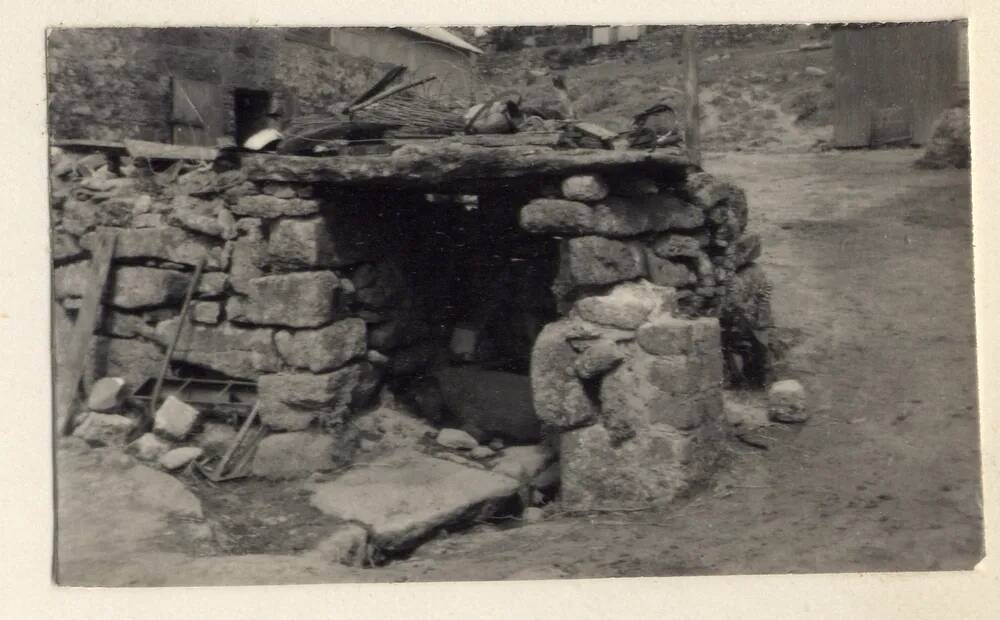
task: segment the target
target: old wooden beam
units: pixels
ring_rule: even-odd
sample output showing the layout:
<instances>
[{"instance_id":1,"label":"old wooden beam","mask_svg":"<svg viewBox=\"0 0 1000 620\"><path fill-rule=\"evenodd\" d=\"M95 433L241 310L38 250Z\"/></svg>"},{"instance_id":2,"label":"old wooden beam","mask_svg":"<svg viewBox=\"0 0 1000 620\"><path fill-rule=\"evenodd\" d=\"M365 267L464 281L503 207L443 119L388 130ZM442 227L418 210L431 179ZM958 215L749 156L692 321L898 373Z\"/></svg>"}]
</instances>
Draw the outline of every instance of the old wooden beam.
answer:
<instances>
[{"instance_id":1,"label":"old wooden beam","mask_svg":"<svg viewBox=\"0 0 1000 620\"><path fill-rule=\"evenodd\" d=\"M136 140L125 140L125 147L129 155L135 158L154 160L192 160L213 161L219 156L219 149L212 147L188 145L169 144Z\"/></svg>"},{"instance_id":2,"label":"old wooden beam","mask_svg":"<svg viewBox=\"0 0 1000 620\"><path fill-rule=\"evenodd\" d=\"M354 156L320 157L290 156L271 154L243 154L242 167L250 181L321 182L349 185L373 184L391 187L410 188L433 187L470 180L497 180L539 176L557 176L586 172L612 172L617 169L638 168L651 172L686 169L691 163L680 149L668 148L653 151L584 149L559 150L529 146L497 148L436 141L432 144L403 146L389 156Z\"/></svg>"},{"instance_id":3,"label":"old wooden beam","mask_svg":"<svg viewBox=\"0 0 1000 620\"><path fill-rule=\"evenodd\" d=\"M113 233L104 233L97 236L92 254L92 278L86 291L76 320L65 367L67 375L57 382L57 396L56 400L57 412L56 428L59 435L69 435L73 429L73 417L76 399L86 360L86 356L93 333L100 320L101 312L101 303L109 276L115 246L116 238Z\"/></svg>"}]
</instances>

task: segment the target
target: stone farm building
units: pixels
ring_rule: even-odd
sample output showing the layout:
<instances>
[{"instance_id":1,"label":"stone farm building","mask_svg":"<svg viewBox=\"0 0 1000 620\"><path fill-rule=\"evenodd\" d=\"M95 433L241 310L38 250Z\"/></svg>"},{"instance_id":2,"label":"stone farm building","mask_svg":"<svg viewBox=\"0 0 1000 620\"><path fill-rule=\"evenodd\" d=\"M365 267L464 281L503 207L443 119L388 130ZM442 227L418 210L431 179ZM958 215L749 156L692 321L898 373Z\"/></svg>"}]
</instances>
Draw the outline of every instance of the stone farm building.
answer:
<instances>
[{"instance_id":1,"label":"stone farm building","mask_svg":"<svg viewBox=\"0 0 1000 620\"><path fill-rule=\"evenodd\" d=\"M112 247L103 311L87 350L84 388L102 377L120 378L135 398L168 363L177 382L240 381L258 408L264 434L253 457L253 475L283 480L379 459L380 446L405 444L388 423L360 437L367 416L398 406L416 413L406 424L464 430L478 446L501 445L477 464L456 454L406 453L406 469L470 481L471 491L453 506L453 494L421 496L431 517L418 527L396 527L372 493L332 494L323 510L366 525L370 545L388 553L408 550L456 515L480 514L522 496L527 483L551 493L557 480L561 499L569 509L668 501L711 473L723 446L723 384L766 372L770 290L760 265L761 239L747 230L748 208L744 191L693 166L680 147L620 150L565 144L578 128L508 135L452 135L436 139L385 141L383 152L300 155L150 143L198 140L244 133L240 94L267 93L267 114L327 110L333 101L350 100L381 76L379 63L313 44L277 30L162 30L54 31L50 36L52 148L51 192L54 317L57 333L94 301L92 266L101 247ZM240 404L246 394L229 392L226 401L206 400L167 436L136 408L85 420L91 430L103 419L139 432L150 449L198 441L198 417ZM193 116L171 87L178 81L219 104L209 118ZM392 469L361 467L344 474L355 487ZM407 446L427 451L422 429ZM181 311L186 295L194 296L187 321ZM56 385L66 374L60 366L58 336ZM523 458L508 472L499 461Z\"/></svg>"},{"instance_id":2,"label":"stone farm building","mask_svg":"<svg viewBox=\"0 0 1000 620\"><path fill-rule=\"evenodd\" d=\"M54 138L117 140L128 138L188 144L215 145L218 138L229 135L239 141L264 125L296 116L327 112L361 93L393 64L408 65L411 76L439 75L437 87L446 93L469 98L475 59L481 51L443 28L299 28L277 29L213 28L103 28L99 29L54 29L48 34L48 63L50 132Z\"/></svg>"}]
</instances>

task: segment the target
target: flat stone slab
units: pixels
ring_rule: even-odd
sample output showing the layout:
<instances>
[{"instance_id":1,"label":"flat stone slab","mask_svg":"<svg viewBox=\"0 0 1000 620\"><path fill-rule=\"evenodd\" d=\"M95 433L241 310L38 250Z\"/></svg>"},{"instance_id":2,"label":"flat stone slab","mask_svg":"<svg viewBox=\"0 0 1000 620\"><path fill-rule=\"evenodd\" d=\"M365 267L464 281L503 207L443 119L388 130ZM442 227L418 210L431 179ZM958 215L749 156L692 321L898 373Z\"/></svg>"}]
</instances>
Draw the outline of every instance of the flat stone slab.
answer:
<instances>
[{"instance_id":1,"label":"flat stone slab","mask_svg":"<svg viewBox=\"0 0 1000 620\"><path fill-rule=\"evenodd\" d=\"M517 493L520 483L510 477L413 452L405 452L378 460L366 466L349 471L335 480L317 484L311 503L322 512L340 519L359 522L369 528L372 543L383 550L396 551L410 548L428 534L441 527L454 523L487 507L491 502L508 498Z\"/></svg>"}]
</instances>

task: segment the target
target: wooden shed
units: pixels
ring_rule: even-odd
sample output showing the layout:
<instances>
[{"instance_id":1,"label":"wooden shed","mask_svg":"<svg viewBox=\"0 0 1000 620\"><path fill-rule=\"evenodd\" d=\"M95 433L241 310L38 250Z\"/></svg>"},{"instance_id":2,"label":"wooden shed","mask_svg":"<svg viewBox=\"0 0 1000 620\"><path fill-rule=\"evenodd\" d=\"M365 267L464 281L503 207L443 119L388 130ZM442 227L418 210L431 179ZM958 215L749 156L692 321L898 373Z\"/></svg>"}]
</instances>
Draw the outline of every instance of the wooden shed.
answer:
<instances>
[{"instance_id":1,"label":"wooden shed","mask_svg":"<svg viewBox=\"0 0 1000 620\"><path fill-rule=\"evenodd\" d=\"M835 29L833 35L834 73L834 144L839 147L866 147L890 144L924 145L930 138L934 123L943 110L954 105L967 95L968 73L967 38L967 20L941 22L846 25Z\"/></svg>"}]
</instances>

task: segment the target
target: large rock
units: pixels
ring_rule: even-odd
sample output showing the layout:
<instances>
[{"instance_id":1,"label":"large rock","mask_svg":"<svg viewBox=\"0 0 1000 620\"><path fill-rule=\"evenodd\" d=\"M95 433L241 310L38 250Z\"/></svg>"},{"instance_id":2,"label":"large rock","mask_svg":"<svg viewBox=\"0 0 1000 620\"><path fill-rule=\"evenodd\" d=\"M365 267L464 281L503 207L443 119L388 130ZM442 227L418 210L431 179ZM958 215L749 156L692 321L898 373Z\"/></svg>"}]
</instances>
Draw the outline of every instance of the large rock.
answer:
<instances>
[{"instance_id":1,"label":"large rock","mask_svg":"<svg viewBox=\"0 0 1000 620\"><path fill-rule=\"evenodd\" d=\"M284 218L276 222L270 233L268 251L270 264L286 269L341 267L359 262L361 256L356 246L346 233L337 235L330 228L331 224L322 217L304 218Z\"/></svg>"},{"instance_id":2,"label":"large rock","mask_svg":"<svg viewBox=\"0 0 1000 620\"><path fill-rule=\"evenodd\" d=\"M569 200L574 200L586 202L597 202L607 197L609 190L608 185L604 178L598 175L588 174L581 174L568 177L563 180L561 186L562 195Z\"/></svg>"},{"instance_id":3,"label":"large rock","mask_svg":"<svg viewBox=\"0 0 1000 620\"><path fill-rule=\"evenodd\" d=\"M688 485L688 476L684 466L687 437L669 425L654 425L646 427L634 437L619 443L608 430L599 424L563 433L560 438L561 500L566 510L576 510L644 507L654 503L667 503Z\"/></svg>"},{"instance_id":4,"label":"large rock","mask_svg":"<svg viewBox=\"0 0 1000 620\"><path fill-rule=\"evenodd\" d=\"M282 331L275 334L275 342L278 351L287 364L301 368L307 368L315 373L330 371L340 367L352 360L364 356L366 349L366 327L364 321L358 318L351 318L336 322L326 327L315 330Z\"/></svg>"},{"instance_id":5,"label":"large rock","mask_svg":"<svg viewBox=\"0 0 1000 620\"><path fill-rule=\"evenodd\" d=\"M135 420L123 416L92 412L88 414L81 424L74 429L73 435L80 438L93 445L116 447L126 446L126 439L135 426Z\"/></svg>"},{"instance_id":6,"label":"large rock","mask_svg":"<svg viewBox=\"0 0 1000 620\"><path fill-rule=\"evenodd\" d=\"M154 415L154 432L173 440L183 440L194 428L201 417L201 412L197 409L171 395L163 402Z\"/></svg>"},{"instance_id":7,"label":"large rock","mask_svg":"<svg viewBox=\"0 0 1000 620\"><path fill-rule=\"evenodd\" d=\"M232 212L238 215L266 219L287 216L306 216L318 213L320 205L314 200L305 200L296 198L284 199L268 195L251 195L240 197L231 207Z\"/></svg>"},{"instance_id":8,"label":"large rock","mask_svg":"<svg viewBox=\"0 0 1000 620\"><path fill-rule=\"evenodd\" d=\"M652 231L683 230L691 230L701 227L706 219L702 210L671 196L657 194L637 198L627 199L611 197L594 206L594 234L612 237L630 237Z\"/></svg>"},{"instance_id":9,"label":"large rock","mask_svg":"<svg viewBox=\"0 0 1000 620\"><path fill-rule=\"evenodd\" d=\"M427 436L436 432L434 428L424 420L415 417L387 407L381 407L354 418L351 422L370 443L368 451L382 454L396 451L402 449L417 450L424 442Z\"/></svg>"},{"instance_id":10,"label":"large rock","mask_svg":"<svg viewBox=\"0 0 1000 620\"><path fill-rule=\"evenodd\" d=\"M197 235L176 227L160 228L124 229L116 231L115 259L146 258L153 258L192 266L196 265L199 259L204 258L206 271L220 270L226 267L223 255L223 248L220 242L212 242L204 236Z\"/></svg>"},{"instance_id":11,"label":"large rock","mask_svg":"<svg viewBox=\"0 0 1000 620\"><path fill-rule=\"evenodd\" d=\"M562 320L547 325L536 339L531 358L531 386L535 413L544 423L560 428L571 428L593 422L599 414L600 406L596 399L589 395L573 370L577 354L569 341L580 333L580 322L569 320Z\"/></svg>"},{"instance_id":12,"label":"large rock","mask_svg":"<svg viewBox=\"0 0 1000 620\"><path fill-rule=\"evenodd\" d=\"M118 268L114 273L111 297L111 304L116 307L130 309L167 305L179 303L184 297L191 278L189 274L172 270L130 266Z\"/></svg>"},{"instance_id":13,"label":"large rock","mask_svg":"<svg viewBox=\"0 0 1000 620\"><path fill-rule=\"evenodd\" d=\"M580 285L603 285L636 278L643 275L645 271L645 263L642 250L638 244L618 241L593 236L572 239L568 243L568 264L571 280Z\"/></svg>"},{"instance_id":14,"label":"large rock","mask_svg":"<svg viewBox=\"0 0 1000 620\"><path fill-rule=\"evenodd\" d=\"M318 327L334 320L337 309L337 301L340 284L336 274L326 271L260 277L249 281L249 293L247 298L231 297L227 303L226 311L229 319L234 322L267 325L282 325L292 327Z\"/></svg>"},{"instance_id":15,"label":"large rock","mask_svg":"<svg viewBox=\"0 0 1000 620\"><path fill-rule=\"evenodd\" d=\"M251 470L254 476L275 480L290 479L308 476L312 473L331 469L334 465L332 454L336 441L331 435L324 433L298 432L271 434L258 443Z\"/></svg>"},{"instance_id":16,"label":"large rock","mask_svg":"<svg viewBox=\"0 0 1000 620\"><path fill-rule=\"evenodd\" d=\"M348 411L362 378L362 367L357 363L334 372L316 375L311 373L299 374L284 373L260 376L258 387L261 420L268 426L277 430L297 431L307 429L318 417L324 425L338 424Z\"/></svg>"},{"instance_id":17,"label":"large rock","mask_svg":"<svg viewBox=\"0 0 1000 620\"><path fill-rule=\"evenodd\" d=\"M521 484L510 477L415 453L403 453L379 460L366 467L352 470L332 481L317 484L311 502L321 511L337 518L361 523L369 530L371 543L384 551L395 552L410 549L439 528L463 521L491 515L496 504L515 495Z\"/></svg>"},{"instance_id":18,"label":"large rock","mask_svg":"<svg viewBox=\"0 0 1000 620\"><path fill-rule=\"evenodd\" d=\"M230 285L235 292L246 295L250 293L251 289L250 282L255 279L266 275L262 268L266 265L267 257L267 247L261 240L247 240L241 239L232 243L232 248L230 272Z\"/></svg>"},{"instance_id":19,"label":"large rock","mask_svg":"<svg viewBox=\"0 0 1000 620\"><path fill-rule=\"evenodd\" d=\"M533 443L541 438L541 422L535 414L531 390L531 382L528 377L511 373L455 367L435 372L433 376L438 380L441 389L444 406L449 415L461 424L461 428L469 432L480 442L487 442L496 436L517 443Z\"/></svg>"},{"instance_id":20,"label":"large rock","mask_svg":"<svg viewBox=\"0 0 1000 620\"><path fill-rule=\"evenodd\" d=\"M589 206L580 202L558 199L540 198L532 201L523 207L520 212L520 224L522 228L532 233L565 234L588 234L594 229L594 216L593 209Z\"/></svg>"},{"instance_id":21,"label":"large rock","mask_svg":"<svg viewBox=\"0 0 1000 620\"><path fill-rule=\"evenodd\" d=\"M260 328L242 328L227 323L211 326L186 321L174 352L174 359L211 369L232 377L252 379L263 373L276 372L281 366L281 360L273 341L271 330ZM179 323L179 317L159 322L156 328L156 339L166 346L173 339Z\"/></svg>"},{"instance_id":22,"label":"large rock","mask_svg":"<svg viewBox=\"0 0 1000 620\"><path fill-rule=\"evenodd\" d=\"M672 312L676 305L674 289L655 285L645 281L623 283L615 286L608 294L585 297L577 301L574 306L575 313L585 320L602 325L624 329L636 329L652 314L662 312Z\"/></svg>"},{"instance_id":23,"label":"large rock","mask_svg":"<svg viewBox=\"0 0 1000 620\"><path fill-rule=\"evenodd\" d=\"M602 421L616 439L628 438L649 424L667 424L682 430L697 428L707 418L721 416L721 350L715 350L711 364L692 355L654 356L636 346L620 365L603 377L600 388L600 397L602 409Z\"/></svg>"}]
</instances>

